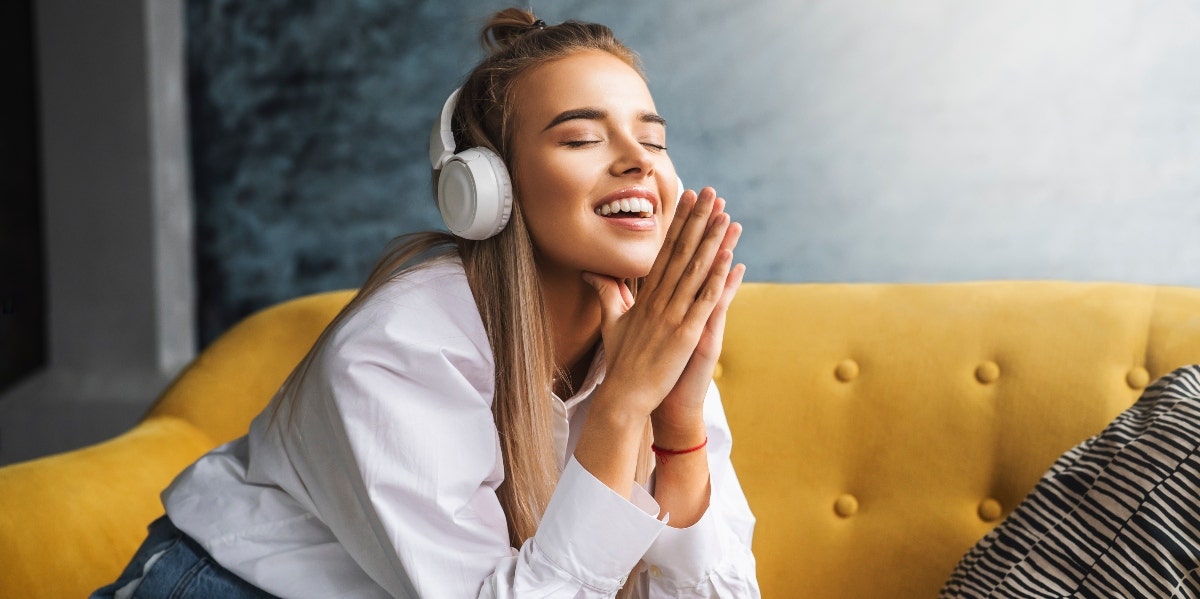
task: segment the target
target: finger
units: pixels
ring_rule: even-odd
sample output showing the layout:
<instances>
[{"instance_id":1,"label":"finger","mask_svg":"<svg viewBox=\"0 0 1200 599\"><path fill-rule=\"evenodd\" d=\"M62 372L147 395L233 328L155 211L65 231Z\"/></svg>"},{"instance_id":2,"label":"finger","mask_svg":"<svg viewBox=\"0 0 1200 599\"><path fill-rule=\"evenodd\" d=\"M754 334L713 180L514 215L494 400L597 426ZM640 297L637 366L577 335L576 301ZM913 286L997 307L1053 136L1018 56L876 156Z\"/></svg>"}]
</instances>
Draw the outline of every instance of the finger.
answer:
<instances>
[{"instance_id":1,"label":"finger","mask_svg":"<svg viewBox=\"0 0 1200 599\"><path fill-rule=\"evenodd\" d=\"M635 300L626 280L621 280L619 285L622 298L626 311L633 306Z\"/></svg>"},{"instance_id":2,"label":"finger","mask_svg":"<svg viewBox=\"0 0 1200 599\"><path fill-rule=\"evenodd\" d=\"M610 323L625 313L633 303L625 300L633 298L624 282L613 278L589 272L582 272L582 279L596 290L600 301L602 322L606 324Z\"/></svg>"},{"instance_id":3,"label":"finger","mask_svg":"<svg viewBox=\"0 0 1200 599\"><path fill-rule=\"evenodd\" d=\"M670 259L674 254L685 253L687 248L680 245L680 237L689 219L702 220L696 208L700 196L695 196L694 200L686 205L681 201L672 224L672 229L664 240L652 271L644 281L646 289L657 288L668 266ZM711 225L716 216L723 213L726 201L722 198L716 197L713 201L712 209L708 211L708 225ZM701 190L701 195L708 194L715 196L715 190L711 187L707 187ZM700 230L698 225L694 225L696 231ZM703 211L704 206L700 206L699 211ZM694 195L695 191L688 191Z\"/></svg>"},{"instance_id":4,"label":"finger","mask_svg":"<svg viewBox=\"0 0 1200 599\"><path fill-rule=\"evenodd\" d=\"M703 277L703 272L707 271L708 263L702 264L696 263L696 254L706 238L706 232L710 229L709 221L716 199L715 191L710 187L706 187L701 192L693 208L685 215L677 214L676 218L687 216L679 235L670 248L664 244L663 250L670 252L661 278L655 286L664 288L668 293L674 293L685 273L699 274Z\"/></svg>"},{"instance_id":5,"label":"finger","mask_svg":"<svg viewBox=\"0 0 1200 599\"><path fill-rule=\"evenodd\" d=\"M721 197L717 197L714 202L713 212L710 216L710 224L715 216L719 214L724 213L726 205L726 200Z\"/></svg>"},{"instance_id":6,"label":"finger","mask_svg":"<svg viewBox=\"0 0 1200 599\"><path fill-rule=\"evenodd\" d=\"M725 284L721 297L714 308L706 327L706 331L710 337L714 335L719 348L720 338L723 334L725 315L742 282L746 268L744 264L736 264L730 271L726 277ZM722 251L732 251L741 233L740 223L732 223L722 244Z\"/></svg>"},{"instance_id":7,"label":"finger","mask_svg":"<svg viewBox=\"0 0 1200 599\"><path fill-rule=\"evenodd\" d=\"M723 298L725 286L730 273L733 253L727 250L720 250L714 260L713 267L708 273L703 285L696 294L683 319L683 326L687 327L696 326L707 326L708 321L719 301Z\"/></svg>"},{"instance_id":8,"label":"finger","mask_svg":"<svg viewBox=\"0 0 1200 599\"><path fill-rule=\"evenodd\" d=\"M686 215L690 213L696 202L698 197L695 191L689 189L681 196L666 235L650 271L643 281L643 289L647 291L655 289L661 279L672 250L687 219Z\"/></svg>"},{"instance_id":9,"label":"finger","mask_svg":"<svg viewBox=\"0 0 1200 599\"><path fill-rule=\"evenodd\" d=\"M671 300L679 311L677 315L682 316L701 291L711 273L720 266L715 262L719 253L723 251L720 247L726 237L730 221L729 214L721 214L715 219L691 258L686 264ZM728 254L732 255L732 250L725 250Z\"/></svg>"},{"instance_id":10,"label":"finger","mask_svg":"<svg viewBox=\"0 0 1200 599\"><path fill-rule=\"evenodd\" d=\"M731 269L726 277L723 291L705 326L705 336L706 342L702 339L701 345L697 349L698 353L703 350L712 353L719 353L723 337L726 314L742 282L746 268L744 264L737 264Z\"/></svg>"},{"instance_id":11,"label":"finger","mask_svg":"<svg viewBox=\"0 0 1200 599\"><path fill-rule=\"evenodd\" d=\"M716 251L725 250L732 252L736 246L743 230L741 223L731 222L731 216L724 212L726 202L724 198L718 197L714 200L714 210L709 222L710 229L707 234L715 236L724 225L724 236L713 253L715 257ZM701 275L703 264L709 264L707 251L699 250L689 268L694 268L696 276L691 282L697 289L702 283L703 278ZM677 292L680 297L690 297L691 288L686 281L680 281L681 289ZM705 243L711 243L712 238L706 237Z\"/></svg>"},{"instance_id":12,"label":"finger","mask_svg":"<svg viewBox=\"0 0 1200 599\"><path fill-rule=\"evenodd\" d=\"M731 269L726 278L725 284L722 295L713 312L720 312L722 317L732 302L743 280L746 269L745 265L739 263Z\"/></svg>"},{"instance_id":13,"label":"finger","mask_svg":"<svg viewBox=\"0 0 1200 599\"><path fill-rule=\"evenodd\" d=\"M728 309L742 282L746 267L742 264L738 264L731 269L726 278L724 289L705 326L705 332L701 344L697 346L697 351L702 357L715 360L719 356L723 342L723 337Z\"/></svg>"},{"instance_id":14,"label":"finger","mask_svg":"<svg viewBox=\"0 0 1200 599\"><path fill-rule=\"evenodd\" d=\"M743 231L743 228L739 222L731 222L728 228L727 228L725 237L722 241L720 249L732 251L735 249Z\"/></svg>"}]
</instances>

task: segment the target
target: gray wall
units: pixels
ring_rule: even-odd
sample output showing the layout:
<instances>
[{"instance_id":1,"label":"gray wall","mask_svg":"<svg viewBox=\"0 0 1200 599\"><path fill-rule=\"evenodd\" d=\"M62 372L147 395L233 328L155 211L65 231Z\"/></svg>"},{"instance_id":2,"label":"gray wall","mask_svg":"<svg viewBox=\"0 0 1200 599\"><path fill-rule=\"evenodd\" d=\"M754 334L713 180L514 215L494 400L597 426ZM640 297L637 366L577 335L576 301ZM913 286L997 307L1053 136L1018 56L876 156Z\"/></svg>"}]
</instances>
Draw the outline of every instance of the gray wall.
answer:
<instances>
[{"instance_id":1,"label":"gray wall","mask_svg":"<svg viewBox=\"0 0 1200 599\"><path fill-rule=\"evenodd\" d=\"M104 3L80 3L69 0L38 0L34 3L40 122L48 331L47 366L0 396L0 464L91 443L113 435L131 425L195 351L190 182L186 141L183 66L183 13L181 0L126 0Z\"/></svg>"},{"instance_id":2,"label":"gray wall","mask_svg":"<svg viewBox=\"0 0 1200 599\"><path fill-rule=\"evenodd\" d=\"M664 45L676 49L653 69L671 118L687 125L675 128L675 155L692 181L714 181L730 195L748 227L742 253L753 278L788 281L933 281L1026 278L1098 279L1200 285L1200 243L1195 241L1200 208L1200 3L1181 1L1035 1L801 2L757 1L725 18L680 17ZM716 43L688 43L687 36ZM694 59L682 49L695 46Z\"/></svg>"}]
</instances>

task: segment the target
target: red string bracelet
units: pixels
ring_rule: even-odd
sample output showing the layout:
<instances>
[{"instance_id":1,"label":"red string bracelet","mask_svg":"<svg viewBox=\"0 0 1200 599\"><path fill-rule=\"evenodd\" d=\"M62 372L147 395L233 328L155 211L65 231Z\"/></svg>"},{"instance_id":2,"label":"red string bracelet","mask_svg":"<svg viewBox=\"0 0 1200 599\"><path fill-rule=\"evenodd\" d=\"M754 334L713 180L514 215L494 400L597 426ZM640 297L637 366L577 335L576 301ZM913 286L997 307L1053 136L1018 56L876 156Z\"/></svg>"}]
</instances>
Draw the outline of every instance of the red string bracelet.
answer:
<instances>
[{"instance_id":1,"label":"red string bracelet","mask_svg":"<svg viewBox=\"0 0 1200 599\"><path fill-rule=\"evenodd\" d=\"M666 464L668 460L667 456L683 455L697 451L703 448L707 445L708 439L706 435L705 440L697 446L681 450L676 450L664 449L652 443L651 449L657 457L660 464Z\"/></svg>"}]
</instances>

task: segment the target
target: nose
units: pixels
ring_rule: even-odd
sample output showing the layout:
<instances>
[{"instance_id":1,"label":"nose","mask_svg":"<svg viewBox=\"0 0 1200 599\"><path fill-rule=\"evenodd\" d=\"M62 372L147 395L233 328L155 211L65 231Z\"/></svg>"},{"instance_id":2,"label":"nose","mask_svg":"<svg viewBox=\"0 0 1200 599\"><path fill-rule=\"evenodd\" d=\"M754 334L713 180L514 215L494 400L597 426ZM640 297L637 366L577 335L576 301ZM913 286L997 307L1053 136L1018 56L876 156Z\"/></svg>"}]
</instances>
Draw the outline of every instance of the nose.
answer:
<instances>
[{"instance_id":1,"label":"nose","mask_svg":"<svg viewBox=\"0 0 1200 599\"><path fill-rule=\"evenodd\" d=\"M631 137L621 141L617 146L619 148L614 158L611 170L614 176L640 175L642 177L648 177L654 173L654 155L636 139Z\"/></svg>"}]
</instances>

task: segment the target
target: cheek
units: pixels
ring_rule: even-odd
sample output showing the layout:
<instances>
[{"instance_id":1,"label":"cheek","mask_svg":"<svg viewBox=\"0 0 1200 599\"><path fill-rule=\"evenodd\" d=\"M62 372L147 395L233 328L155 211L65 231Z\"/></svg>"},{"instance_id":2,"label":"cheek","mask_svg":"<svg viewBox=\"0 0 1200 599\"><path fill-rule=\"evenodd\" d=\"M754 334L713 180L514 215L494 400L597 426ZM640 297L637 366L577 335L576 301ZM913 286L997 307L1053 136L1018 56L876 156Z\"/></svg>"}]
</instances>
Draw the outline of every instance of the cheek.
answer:
<instances>
[{"instance_id":1,"label":"cheek","mask_svg":"<svg viewBox=\"0 0 1200 599\"><path fill-rule=\"evenodd\" d=\"M678 200L668 200L664 202L663 209L663 219L664 237L665 235L665 229L672 224L676 215L676 211L678 207Z\"/></svg>"},{"instance_id":2,"label":"cheek","mask_svg":"<svg viewBox=\"0 0 1200 599\"><path fill-rule=\"evenodd\" d=\"M544 159L540 159L533 164L538 164L538 168L519 168L514 179L519 191L523 207L529 210L539 210L544 211L565 209L567 201L584 192L580 189L585 187L581 181L583 169L577 166L555 162Z\"/></svg>"}]
</instances>

